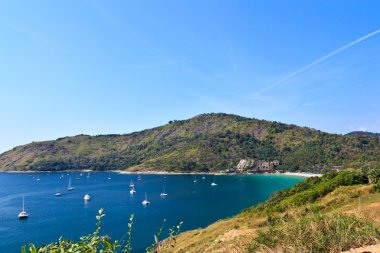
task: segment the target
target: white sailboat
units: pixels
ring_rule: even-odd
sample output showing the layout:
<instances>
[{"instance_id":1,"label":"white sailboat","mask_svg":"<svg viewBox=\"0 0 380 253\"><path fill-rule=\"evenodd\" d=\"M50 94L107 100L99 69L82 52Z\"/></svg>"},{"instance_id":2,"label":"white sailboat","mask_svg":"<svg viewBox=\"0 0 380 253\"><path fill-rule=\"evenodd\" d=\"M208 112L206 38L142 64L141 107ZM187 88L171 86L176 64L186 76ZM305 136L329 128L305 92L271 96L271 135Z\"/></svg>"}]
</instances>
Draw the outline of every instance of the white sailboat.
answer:
<instances>
[{"instance_id":1,"label":"white sailboat","mask_svg":"<svg viewBox=\"0 0 380 253\"><path fill-rule=\"evenodd\" d=\"M195 178L193 182L196 183L197 183L197 176L195 174Z\"/></svg>"},{"instance_id":2,"label":"white sailboat","mask_svg":"<svg viewBox=\"0 0 380 253\"><path fill-rule=\"evenodd\" d=\"M109 173L108 180L111 180L112 178L111 179L110 175Z\"/></svg>"},{"instance_id":3,"label":"white sailboat","mask_svg":"<svg viewBox=\"0 0 380 253\"><path fill-rule=\"evenodd\" d=\"M133 184L132 178L129 186L132 187L134 187L134 182Z\"/></svg>"},{"instance_id":4,"label":"white sailboat","mask_svg":"<svg viewBox=\"0 0 380 253\"><path fill-rule=\"evenodd\" d=\"M67 190L70 191L74 190L74 187L71 186L71 178L70 176Z\"/></svg>"},{"instance_id":5,"label":"white sailboat","mask_svg":"<svg viewBox=\"0 0 380 253\"><path fill-rule=\"evenodd\" d=\"M84 197L84 201L90 201L91 198L89 194L85 194Z\"/></svg>"},{"instance_id":6,"label":"white sailboat","mask_svg":"<svg viewBox=\"0 0 380 253\"><path fill-rule=\"evenodd\" d=\"M90 176L90 173L88 171L87 178L91 177Z\"/></svg>"},{"instance_id":7,"label":"white sailboat","mask_svg":"<svg viewBox=\"0 0 380 253\"><path fill-rule=\"evenodd\" d=\"M136 193L134 186L133 186L131 190L130 189L130 194L132 194Z\"/></svg>"},{"instance_id":8,"label":"white sailboat","mask_svg":"<svg viewBox=\"0 0 380 253\"><path fill-rule=\"evenodd\" d=\"M205 180L205 176L202 176L202 180Z\"/></svg>"},{"instance_id":9,"label":"white sailboat","mask_svg":"<svg viewBox=\"0 0 380 253\"><path fill-rule=\"evenodd\" d=\"M143 201L142 202L143 205L149 205L150 203L147 198L147 195L145 191L145 200Z\"/></svg>"},{"instance_id":10,"label":"white sailboat","mask_svg":"<svg viewBox=\"0 0 380 253\"><path fill-rule=\"evenodd\" d=\"M62 195L62 194L58 189L57 187L57 190L55 194L54 195L58 197Z\"/></svg>"},{"instance_id":11,"label":"white sailboat","mask_svg":"<svg viewBox=\"0 0 380 253\"><path fill-rule=\"evenodd\" d=\"M211 183L211 186L217 186L217 184L215 182L215 175L214 177L214 182Z\"/></svg>"},{"instance_id":12,"label":"white sailboat","mask_svg":"<svg viewBox=\"0 0 380 253\"><path fill-rule=\"evenodd\" d=\"M165 188L163 184L163 192L161 193L160 194L161 197L164 197L168 195L165 191Z\"/></svg>"},{"instance_id":13,"label":"white sailboat","mask_svg":"<svg viewBox=\"0 0 380 253\"><path fill-rule=\"evenodd\" d=\"M18 218L20 219L24 219L28 218L28 214L25 210L24 205L24 195L23 197L23 207L22 212L19 213Z\"/></svg>"},{"instance_id":14,"label":"white sailboat","mask_svg":"<svg viewBox=\"0 0 380 253\"><path fill-rule=\"evenodd\" d=\"M138 181L141 181L141 175L138 175Z\"/></svg>"}]
</instances>

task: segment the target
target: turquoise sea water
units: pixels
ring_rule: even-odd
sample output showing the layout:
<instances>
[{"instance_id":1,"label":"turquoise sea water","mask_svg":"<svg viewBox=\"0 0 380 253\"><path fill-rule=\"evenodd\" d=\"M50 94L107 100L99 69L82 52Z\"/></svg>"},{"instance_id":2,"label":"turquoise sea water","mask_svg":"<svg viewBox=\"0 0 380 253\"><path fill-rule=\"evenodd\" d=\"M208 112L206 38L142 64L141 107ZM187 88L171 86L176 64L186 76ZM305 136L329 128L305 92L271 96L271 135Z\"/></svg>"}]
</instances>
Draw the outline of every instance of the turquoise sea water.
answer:
<instances>
[{"instance_id":1,"label":"turquoise sea water","mask_svg":"<svg viewBox=\"0 0 380 253\"><path fill-rule=\"evenodd\" d=\"M0 252L15 253L20 251L20 246L31 242L40 245L57 240L61 236L70 239L76 240L82 235L87 235L95 230L96 216L99 209L104 208L106 216L103 221L103 232L109 235L114 239L121 239L127 230L127 224L131 214L135 215L133 230L133 252L141 252L153 242L153 236L162 224L163 220L167 220L165 229L184 221L181 231L203 227L219 219L231 216L250 206L266 200L275 191L290 187L296 183L302 181L302 178L270 175L215 176L217 187L210 186L214 179L213 175L206 175L204 180L199 174L197 178L197 183L193 183L195 175L141 175L142 180L138 181L136 175L126 175L111 173L90 173L89 178L76 173L66 174L60 179L62 173L42 173L24 174L0 173ZM22 199L25 195L25 207L30 217L26 220L19 220L17 216L22 208ZM135 184L136 193L131 197L129 183L132 178ZM144 199L145 191L152 205L144 207L141 203ZM68 192L66 188L70 177L75 190ZM163 198L159 197L164 184L168 195ZM88 204L83 201L83 196L88 193L92 198ZM61 197L53 196L58 187L62 193ZM164 230L161 240L167 235L167 230Z\"/></svg>"}]
</instances>

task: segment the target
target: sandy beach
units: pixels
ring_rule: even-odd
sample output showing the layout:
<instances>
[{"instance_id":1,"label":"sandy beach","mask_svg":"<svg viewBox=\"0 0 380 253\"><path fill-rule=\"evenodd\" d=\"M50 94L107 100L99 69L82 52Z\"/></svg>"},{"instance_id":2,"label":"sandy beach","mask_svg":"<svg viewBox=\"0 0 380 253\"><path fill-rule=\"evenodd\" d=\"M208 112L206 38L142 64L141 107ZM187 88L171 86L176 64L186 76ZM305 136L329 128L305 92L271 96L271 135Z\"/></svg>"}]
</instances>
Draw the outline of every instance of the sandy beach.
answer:
<instances>
[{"instance_id":1,"label":"sandy beach","mask_svg":"<svg viewBox=\"0 0 380 253\"><path fill-rule=\"evenodd\" d=\"M197 172L178 172L158 171L144 171L134 172L119 170L115 171L111 171L116 173L125 174L147 174L168 175L218 175L255 175L259 174L270 175L283 175L287 176L306 177L306 178L313 177L320 177L324 175L322 174L303 172L294 172L274 173L243 173L241 174L237 173L217 172L203 172L205 173Z\"/></svg>"},{"instance_id":2,"label":"sandy beach","mask_svg":"<svg viewBox=\"0 0 380 253\"><path fill-rule=\"evenodd\" d=\"M322 174L313 173L303 172L285 172L278 175L296 176L301 177L308 177L306 178L313 177L320 177L324 175Z\"/></svg>"}]
</instances>

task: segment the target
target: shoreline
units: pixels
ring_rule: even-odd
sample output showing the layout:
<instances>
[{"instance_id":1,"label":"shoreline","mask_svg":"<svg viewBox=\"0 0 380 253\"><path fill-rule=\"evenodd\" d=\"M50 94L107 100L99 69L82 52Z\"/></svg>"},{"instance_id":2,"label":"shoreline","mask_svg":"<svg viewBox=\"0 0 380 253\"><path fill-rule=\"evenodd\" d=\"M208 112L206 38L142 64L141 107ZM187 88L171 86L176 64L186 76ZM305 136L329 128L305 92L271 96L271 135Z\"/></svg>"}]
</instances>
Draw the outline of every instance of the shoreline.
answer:
<instances>
[{"instance_id":1,"label":"shoreline","mask_svg":"<svg viewBox=\"0 0 380 253\"><path fill-rule=\"evenodd\" d=\"M324 175L322 174L315 173L301 172L285 172L283 173L278 174L281 175L291 176L300 177L304 177L308 178L313 177L321 177Z\"/></svg>"},{"instance_id":2,"label":"shoreline","mask_svg":"<svg viewBox=\"0 0 380 253\"><path fill-rule=\"evenodd\" d=\"M263 173L239 173L217 172L179 172L157 171L134 171L134 172L122 170L95 171L90 170L80 170L74 171L70 170L54 171L0 171L0 173L15 173L19 174L36 173L64 173L71 172L69 173L78 172L76 173L83 172L87 173L89 172L100 173L104 172L105 173L114 173L132 175L136 174L147 175L216 175L214 176L223 175L233 176L242 175L275 175L284 176L301 177L306 178L315 177L319 177L323 176L323 174L303 172L294 172L272 173L265 172Z\"/></svg>"},{"instance_id":3,"label":"shoreline","mask_svg":"<svg viewBox=\"0 0 380 253\"><path fill-rule=\"evenodd\" d=\"M217 175L227 175L231 176L242 175L273 175L286 176L301 177L305 178L316 177L320 177L324 175L322 174L315 173L301 172L294 172L272 173L238 173L216 172L179 172L157 171L142 171L136 172L122 171L116 170L118 171L112 171L121 174L140 174L145 175L143 174L152 175Z\"/></svg>"}]
</instances>

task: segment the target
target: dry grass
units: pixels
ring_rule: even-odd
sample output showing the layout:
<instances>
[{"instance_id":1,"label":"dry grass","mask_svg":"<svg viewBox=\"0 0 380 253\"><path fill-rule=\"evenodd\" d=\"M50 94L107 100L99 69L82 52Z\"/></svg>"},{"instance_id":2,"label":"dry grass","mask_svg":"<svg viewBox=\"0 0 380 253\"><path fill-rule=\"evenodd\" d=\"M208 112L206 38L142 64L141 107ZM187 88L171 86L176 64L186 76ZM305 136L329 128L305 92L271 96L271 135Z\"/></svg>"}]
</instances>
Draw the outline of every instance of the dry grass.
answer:
<instances>
[{"instance_id":1,"label":"dry grass","mask_svg":"<svg viewBox=\"0 0 380 253\"><path fill-rule=\"evenodd\" d=\"M177 242L171 252L208 252L223 253L244 252L246 247L251 241L253 237L257 235L256 230L259 224L264 222L263 218L249 219L246 217L237 216L229 219L219 221L206 228L194 230L182 233L176 238Z\"/></svg>"},{"instance_id":2,"label":"dry grass","mask_svg":"<svg viewBox=\"0 0 380 253\"><path fill-rule=\"evenodd\" d=\"M379 242L380 236L380 193L375 193L373 185L358 185L356 186L342 186L315 203L295 208L290 208L285 212L274 215L268 220L273 222L271 223L268 231L260 232L248 249L249 252L287 253L290 252L327 252L332 253L372 244Z\"/></svg>"},{"instance_id":3,"label":"dry grass","mask_svg":"<svg viewBox=\"0 0 380 253\"><path fill-rule=\"evenodd\" d=\"M300 252L339 252L353 248L376 243L380 237L380 193L374 193L373 186L369 185L342 186L315 203L287 209L286 212L264 215L253 212L245 212L232 218L219 221L206 228L190 231L180 234L177 238L177 242L172 251L180 253L189 252L231 253L254 252L277 253Z\"/></svg>"},{"instance_id":4,"label":"dry grass","mask_svg":"<svg viewBox=\"0 0 380 253\"><path fill-rule=\"evenodd\" d=\"M372 185L356 185L352 186L344 186L340 187L331 193L327 195L319 201L320 204L326 207L331 206L335 207L335 208L340 205L346 203L350 204L353 198L354 199L361 197L367 196L373 193L374 193L374 186Z\"/></svg>"},{"instance_id":5,"label":"dry grass","mask_svg":"<svg viewBox=\"0 0 380 253\"><path fill-rule=\"evenodd\" d=\"M298 217L297 219L286 222L283 222L271 227L268 232L260 232L248 249L249 252L279 252L290 253L294 252L315 253L336 253L353 248L377 243L380 238L380 231L378 226L373 223L363 220L353 216L343 215L326 215L312 214L305 217Z\"/></svg>"}]
</instances>

